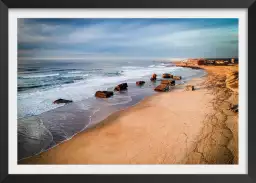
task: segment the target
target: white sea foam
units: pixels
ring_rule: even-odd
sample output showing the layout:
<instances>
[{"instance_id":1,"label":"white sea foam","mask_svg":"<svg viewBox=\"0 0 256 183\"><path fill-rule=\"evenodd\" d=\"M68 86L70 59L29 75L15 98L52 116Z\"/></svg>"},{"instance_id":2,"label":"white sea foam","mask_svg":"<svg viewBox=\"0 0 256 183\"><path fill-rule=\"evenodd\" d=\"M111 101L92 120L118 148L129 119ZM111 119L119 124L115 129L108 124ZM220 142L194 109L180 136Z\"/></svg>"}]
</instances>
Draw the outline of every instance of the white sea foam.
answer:
<instances>
[{"instance_id":1,"label":"white sea foam","mask_svg":"<svg viewBox=\"0 0 256 183\"><path fill-rule=\"evenodd\" d=\"M82 73L82 71L71 71L67 73L71 74L75 74Z\"/></svg>"},{"instance_id":2,"label":"white sea foam","mask_svg":"<svg viewBox=\"0 0 256 183\"><path fill-rule=\"evenodd\" d=\"M90 74L86 74L74 73L70 73L68 74L60 76L66 78L73 77L88 77L89 75Z\"/></svg>"},{"instance_id":3,"label":"white sea foam","mask_svg":"<svg viewBox=\"0 0 256 183\"><path fill-rule=\"evenodd\" d=\"M135 66L124 66L121 68L128 69L138 69L143 68L145 67Z\"/></svg>"},{"instance_id":4,"label":"white sea foam","mask_svg":"<svg viewBox=\"0 0 256 183\"><path fill-rule=\"evenodd\" d=\"M58 76L59 74L60 73L56 73L54 74L42 74L32 75L28 75L20 76L20 78L29 79L30 78L34 78L47 77Z\"/></svg>"}]
</instances>

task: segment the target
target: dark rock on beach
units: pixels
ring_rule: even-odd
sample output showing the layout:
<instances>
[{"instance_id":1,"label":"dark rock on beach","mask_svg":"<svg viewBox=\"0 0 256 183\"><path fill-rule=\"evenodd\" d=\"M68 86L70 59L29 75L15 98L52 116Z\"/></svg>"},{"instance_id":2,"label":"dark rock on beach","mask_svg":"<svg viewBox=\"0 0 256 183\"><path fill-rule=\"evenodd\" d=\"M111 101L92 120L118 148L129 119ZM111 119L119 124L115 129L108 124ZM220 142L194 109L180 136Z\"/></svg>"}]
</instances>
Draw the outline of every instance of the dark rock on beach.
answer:
<instances>
[{"instance_id":1,"label":"dark rock on beach","mask_svg":"<svg viewBox=\"0 0 256 183\"><path fill-rule=\"evenodd\" d=\"M119 91L126 90L128 86L127 83L124 83L117 85L114 90L115 91Z\"/></svg>"},{"instance_id":2,"label":"dark rock on beach","mask_svg":"<svg viewBox=\"0 0 256 183\"><path fill-rule=\"evenodd\" d=\"M102 98L108 98L112 96L113 96L113 92L111 91L98 91L95 93L95 97Z\"/></svg>"},{"instance_id":3,"label":"dark rock on beach","mask_svg":"<svg viewBox=\"0 0 256 183\"><path fill-rule=\"evenodd\" d=\"M186 87L185 85L185 90L188 91L194 91L195 90L193 85L187 85Z\"/></svg>"},{"instance_id":4,"label":"dark rock on beach","mask_svg":"<svg viewBox=\"0 0 256 183\"><path fill-rule=\"evenodd\" d=\"M145 84L145 81L138 81L137 80L136 85L141 86Z\"/></svg>"},{"instance_id":5,"label":"dark rock on beach","mask_svg":"<svg viewBox=\"0 0 256 183\"><path fill-rule=\"evenodd\" d=\"M66 103L70 103L74 101L70 100L62 99L58 99L56 100L52 103L57 104Z\"/></svg>"},{"instance_id":6,"label":"dark rock on beach","mask_svg":"<svg viewBox=\"0 0 256 183\"><path fill-rule=\"evenodd\" d=\"M180 76L173 76L173 79L177 80L181 80L183 78Z\"/></svg>"},{"instance_id":7,"label":"dark rock on beach","mask_svg":"<svg viewBox=\"0 0 256 183\"><path fill-rule=\"evenodd\" d=\"M160 92L164 92L169 90L169 85L167 84L161 84L157 86L154 90Z\"/></svg>"},{"instance_id":8,"label":"dark rock on beach","mask_svg":"<svg viewBox=\"0 0 256 183\"><path fill-rule=\"evenodd\" d=\"M161 80L161 84L167 84L173 86L175 85L175 80Z\"/></svg>"},{"instance_id":9,"label":"dark rock on beach","mask_svg":"<svg viewBox=\"0 0 256 183\"><path fill-rule=\"evenodd\" d=\"M156 81L157 75L154 73L150 79L152 81Z\"/></svg>"},{"instance_id":10,"label":"dark rock on beach","mask_svg":"<svg viewBox=\"0 0 256 183\"><path fill-rule=\"evenodd\" d=\"M162 76L162 78L172 78L174 76L168 73L164 73Z\"/></svg>"}]
</instances>

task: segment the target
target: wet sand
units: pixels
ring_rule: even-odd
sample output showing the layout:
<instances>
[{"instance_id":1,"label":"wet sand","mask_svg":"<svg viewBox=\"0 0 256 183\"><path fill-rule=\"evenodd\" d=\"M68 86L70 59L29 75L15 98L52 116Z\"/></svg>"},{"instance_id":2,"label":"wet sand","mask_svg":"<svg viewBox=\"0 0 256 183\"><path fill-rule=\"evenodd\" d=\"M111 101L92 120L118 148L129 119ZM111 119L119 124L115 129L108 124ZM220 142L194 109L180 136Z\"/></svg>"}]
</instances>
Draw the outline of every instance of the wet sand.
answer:
<instances>
[{"instance_id":1,"label":"wet sand","mask_svg":"<svg viewBox=\"0 0 256 183\"><path fill-rule=\"evenodd\" d=\"M235 103L238 95L233 95L234 92L224 86L225 80L224 78L227 71L221 72L218 70L225 68L207 67L206 71L210 74L206 77L194 79L188 83L195 86L196 91L185 91L181 89L164 93L160 93L145 99L138 104L113 114L96 126L78 134L70 140L66 141L51 149L36 156L20 161L21 164L182 164L218 164L237 163L238 157L237 146L237 115L227 109L230 103ZM219 87L220 83L223 86Z\"/></svg>"}]
</instances>

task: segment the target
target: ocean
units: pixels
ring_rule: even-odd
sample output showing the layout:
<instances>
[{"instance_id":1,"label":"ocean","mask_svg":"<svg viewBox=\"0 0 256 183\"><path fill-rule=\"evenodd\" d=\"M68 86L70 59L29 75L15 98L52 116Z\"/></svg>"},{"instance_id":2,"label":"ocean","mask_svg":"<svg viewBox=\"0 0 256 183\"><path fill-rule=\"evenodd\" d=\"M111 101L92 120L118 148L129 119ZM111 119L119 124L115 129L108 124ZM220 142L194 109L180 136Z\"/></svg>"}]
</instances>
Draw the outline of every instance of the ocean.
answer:
<instances>
[{"instance_id":1,"label":"ocean","mask_svg":"<svg viewBox=\"0 0 256 183\"><path fill-rule=\"evenodd\" d=\"M153 95L156 91L152 90L159 84L159 80L155 83L150 82L150 76L155 72L160 79L163 73L173 73L171 74L182 76L182 80L177 82L182 84L195 77L201 77L206 73L202 70L195 70L188 68L175 67L171 62L149 61L83 61L79 61L40 60L32 61L22 62L18 64L18 99L17 103L18 109L18 160L22 159L39 153L53 147L66 140L71 139L74 135L95 125L104 119L112 113L133 105L137 103L147 96ZM113 97L106 99L99 99L94 97L95 92L99 90L106 90L113 91L114 87L123 82L128 83L128 90L123 92L115 92ZM53 104L53 101L61 98L74 101L68 104ZM140 87L136 86L135 82L140 80L146 81L145 85Z\"/></svg>"}]
</instances>

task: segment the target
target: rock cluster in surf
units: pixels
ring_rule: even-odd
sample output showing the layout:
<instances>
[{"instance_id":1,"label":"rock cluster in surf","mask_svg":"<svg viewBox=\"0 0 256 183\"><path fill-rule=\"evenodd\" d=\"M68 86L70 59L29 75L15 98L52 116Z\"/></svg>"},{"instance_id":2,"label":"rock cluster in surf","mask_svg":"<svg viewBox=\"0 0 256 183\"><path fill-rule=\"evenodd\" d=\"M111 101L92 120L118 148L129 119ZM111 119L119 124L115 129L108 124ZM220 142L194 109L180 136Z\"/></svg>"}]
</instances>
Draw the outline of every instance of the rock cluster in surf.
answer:
<instances>
[{"instance_id":1,"label":"rock cluster in surf","mask_svg":"<svg viewBox=\"0 0 256 183\"><path fill-rule=\"evenodd\" d=\"M154 88L156 89L153 90L161 92L169 91L171 86L175 86L175 80L181 80L181 76L175 76L171 74L167 73L163 73L165 74L162 74L162 78L165 78L165 80L161 80L161 84ZM120 92L128 89L128 84L126 83L122 83L114 87L114 91L96 91L95 95L93 95L97 98L108 98L113 96L114 94L114 92ZM64 104L73 102L72 100L60 99L57 100L53 102L55 104L66 103ZM153 83L154 82L157 80L157 75L154 73L150 79ZM143 81L137 81L136 84L138 86L142 86L147 82ZM171 80L168 80L169 79Z\"/></svg>"},{"instance_id":2,"label":"rock cluster in surf","mask_svg":"<svg viewBox=\"0 0 256 183\"><path fill-rule=\"evenodd\" d=\"M181 76L175 76L171 74L167 73L164 73L162 76L162 78L167 79L172 79L170 80L161 80L161 84L157 86L154 90L160 92L165 92L170 90L171 86L174 86L175 84L175 80L181 80Z\"/></svg>"}]
</instances>

